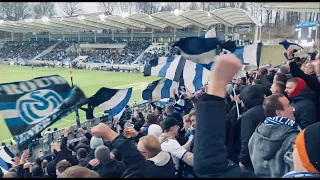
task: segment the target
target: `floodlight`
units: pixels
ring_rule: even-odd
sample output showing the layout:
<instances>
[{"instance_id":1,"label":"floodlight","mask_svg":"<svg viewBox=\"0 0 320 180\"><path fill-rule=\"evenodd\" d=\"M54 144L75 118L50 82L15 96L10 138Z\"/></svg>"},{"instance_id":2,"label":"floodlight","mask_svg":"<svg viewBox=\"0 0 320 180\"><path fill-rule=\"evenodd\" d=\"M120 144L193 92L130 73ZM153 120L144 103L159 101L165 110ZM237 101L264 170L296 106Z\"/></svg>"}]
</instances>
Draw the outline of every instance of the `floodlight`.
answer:
<instances>
[{"instance_id":1,"label":"floodlight","mask_svg":"<svg viewBox=\"0 0 320 180\"><path fill-rule=\"evenodd\" d=\"M125 12L124 12L120 15L124 18L125 18L129 16L129 13Z\"/></svg>"},{"instance_id":2,"label":"floodlight","mask_svg":"<svg viewBox=\"0 0 320 180\"><path fill-rule=\"evenodd\" d=\"M208 17L211 17L211 13L209 12L207 13Z\"/></svg>"},{"instance_id":3,"label":"floodlight","mask_svg":"<svg viewBox=\"0 0 320 180\"><path fill-rule=\"evenodd\" d=\"M0 20L0 24L4 23L4 20Z\"/></svg>"},{"instance_id":4,"label":"floodlight","mask_svg":"<svg viewBox=\"0 0 320 180\"><path fill-rule=\"evenodd\" d=\"M83 20L85 17L82 15L78 16L79 21L80 20Z\"/></svg>"},{"instance_id":5,"label":"floodlight","mask_svg":"<svg viewBox=\"0 0 320 180\"><path fill-rule=\"evenodd\" d=\"M62 17L58 19L61 21L63 21L65 19Z\"/></svg>"},{"instance_id":6,"label":"floodlight","mask_svg":"<svg viewBox=\"0 0 320 180\"><path fill-rule=\"evenodd\" d=\"M176 9L172 12L177 16L182 13L182 10Z\"/></svg>"},{"instance_id":7,"label":"floodlight","mask_svg":"<svg viewBox=\"0 0 320 180\"><path fill-rule=\"evenodd\" d=\"M106 15L102 14L100 15L99 16L99 17L101 21L105 21L105 16Z\"/></svg>"},{"instance_id":8,"label":"floodlight","mask_svg":"<svg viewBox=\"0 0 320 180\"><path fill-rule=\"evenodd\" d=\"M43 16L41 20L44 22L48 22L49 20L49 18L45 16L44 17Z\"/></svg>"},{"instance_id":9,"label":"floodlight","mask_svg":"<svg viewBox=\"0 0 320 180\"><path fill-rule=\"evenodd\" d=\"M149 14L148 16L151 21L152 18Z\"/></svg>"}]
</instances>

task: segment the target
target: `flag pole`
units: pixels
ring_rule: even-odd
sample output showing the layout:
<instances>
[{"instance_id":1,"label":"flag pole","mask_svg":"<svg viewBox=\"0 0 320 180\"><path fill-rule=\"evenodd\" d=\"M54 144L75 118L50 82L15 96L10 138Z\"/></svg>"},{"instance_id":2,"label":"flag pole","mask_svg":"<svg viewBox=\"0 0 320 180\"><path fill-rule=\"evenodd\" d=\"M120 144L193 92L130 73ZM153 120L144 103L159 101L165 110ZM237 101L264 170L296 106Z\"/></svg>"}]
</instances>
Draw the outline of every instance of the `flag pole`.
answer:
<instances>
[{"instance_id":1,"label":"flag pole","mask_svg":"<svg viewBox=\"0 0 320 180\"><path fill-rule=\"evenodd\" d=\"M78 110L75 111L76 117L76 123L79 129L81 127L79 114ZM72 70L70 67L69 72L71 81L72 89L74 86L73 79Z\"/></svg>"}]
</instances>

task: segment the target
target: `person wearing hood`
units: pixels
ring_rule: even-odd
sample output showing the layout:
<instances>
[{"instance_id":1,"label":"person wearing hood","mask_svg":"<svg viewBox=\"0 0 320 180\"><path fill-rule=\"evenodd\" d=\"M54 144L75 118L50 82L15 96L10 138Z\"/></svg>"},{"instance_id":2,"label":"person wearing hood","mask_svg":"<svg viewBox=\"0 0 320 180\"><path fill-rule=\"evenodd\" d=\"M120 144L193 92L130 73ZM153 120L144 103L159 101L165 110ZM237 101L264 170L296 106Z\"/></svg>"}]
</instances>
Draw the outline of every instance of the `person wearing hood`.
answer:
<instances>
[{"instance_id":1,"label":"person wearing hood","mask_svg":"<svg viewBox=\"0 0 320 180\"><path fill-rule=\"evenodd\" d=\"M296 178L307 177L320 178L320 153L319 155L320 149L320 138L316 138L320 136L320 122L318 122L311 125L299 133L297 137L296 138L294 149L292 154L293 160L293 165L294 171L292 171L286 174L283 178Z\"/></svg>"},{"instance_id":2,"label":"person wearing hood","mask_svg":"<svg viewBox=\"0 0 320 180\"><path fill-rule=\"evenodd\" d=\"M101 179L102 178L120 178L125 171L126 170L126 166L123 162L119 161L118 161L110 156L110 151L108 147L104 146L100 146L95 149L95 156L97 158L93 160L97 160L99 164L98 169L98 173Z\"/></svg>"},{"instance_id":3,"label":"person wearing hood","mask_svg":"<svg viewBox=\"0 0 320 180\"><path fill-rule=\"evenodd\" d=\"M286 90L285 90L288 95L289 99L290 97L291 104L294 108L294 115L297 122L300 126L303 129L316 122L317 120L317 112L316 105L314 101L315 97L314 93L310 90L303 79L299 78L292 78L287 81L286 88Z\"/></svg>"},{"instance_id":4,"label":"person wearing hood","mask_svg":"<svg viewBox=\"0 0 320 180\"><path fill-rule=\"evenodd\" d=\"M239 157L239 166L247 169L253 171L253 169L249 154L248 145L249 140L254 132L256 127L265 120L265 116L263 112L262 104L264 100L264 95L260 88L256 85L251 85L253 86L248 86L242 90L239 97L242 101L241 106L247 109L242 115L241 120L241 147Z\"/></svg>"},{"instance_id":5,"label":"person wearing hood","mask_svg":"<svg viewBox=\"0 0 320 180\"><path fill-rule=\"evenodd\" d=\"M250 156L254 169L255 174L261 177L270 178L278 178L291 171L293 168L292 160L290 154L293 150L293 145L297 136L301 129L298 124L295 120L293 113L293 108L290 104L289 100L285 96L281 94L276 94L266 98L263 103L263 110L266 117L263 123L258 126L250 139L249 144L249 150Z\"/></svg>"},{"instance_id":6,"label":"person wearing hood","mask_svg":"<svg viewBox=\"0 0 320 180\"><path fill-rule=\"evenodd\" d=\"M151 178L174 178L176 170L172 158L169 153L161 150L161 146L158 140L155 136L151 135L148 135L141 138L140 139L138 143L137 148L145 158L147 163L148 171L150 179Z\"/></svg>"}]
</instances>

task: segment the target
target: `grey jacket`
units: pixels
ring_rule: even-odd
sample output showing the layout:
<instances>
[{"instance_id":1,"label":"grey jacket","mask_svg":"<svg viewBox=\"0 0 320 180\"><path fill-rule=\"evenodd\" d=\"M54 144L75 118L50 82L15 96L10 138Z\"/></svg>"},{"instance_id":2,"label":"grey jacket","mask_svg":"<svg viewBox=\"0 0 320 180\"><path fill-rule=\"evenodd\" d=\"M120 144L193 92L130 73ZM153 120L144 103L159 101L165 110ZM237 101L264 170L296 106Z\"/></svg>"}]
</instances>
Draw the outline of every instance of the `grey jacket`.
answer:
<instances>
[{"instance_id":1,"label":"grey jacket","mask_svg":"<svg viewBox=\"0 0 320 180\"><path fill-rule=\"evenodd\" d=\"M249 141L249 152L252 163L254 168L254 172L260 177L271 178L279 178L289 172L293 170L293 163L292 159L293 145L298 134L299 130L287 125L268 125L261 123L256 129Z\"/></svg>"}]
</instances>

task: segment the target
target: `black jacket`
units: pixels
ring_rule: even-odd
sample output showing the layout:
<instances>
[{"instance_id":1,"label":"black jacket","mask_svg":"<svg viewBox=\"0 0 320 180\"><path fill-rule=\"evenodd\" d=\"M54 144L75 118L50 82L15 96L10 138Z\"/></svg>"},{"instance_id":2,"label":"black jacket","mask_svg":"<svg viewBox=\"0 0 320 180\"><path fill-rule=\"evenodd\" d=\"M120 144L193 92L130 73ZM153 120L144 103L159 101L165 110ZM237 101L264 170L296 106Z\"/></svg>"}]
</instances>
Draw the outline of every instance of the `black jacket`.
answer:
<instances>
[{"instance_id":1,"label":"black jacket","mask_svg":"<svg viewBox=\"0 0 320 180\"><path fill-rule=\"evenodd\" d=\"M122 162L118 161L114 159L113 159L109 161L100 165L98 168L98 173L101 179L102 178L120 178L125 171L126 169L126 165Z\"/></svg>"},{"instance_id":2,"label":"black jacket","mask_svg":"<svg viewBox=\"0 0 320 180\"><path fill-rule=\"evenodd\" d=\"M200 97L199 103L198 101L196 108L197 124L197 132L195 135L194 160L194 170L197 176L201 178L229 178L236 177L240 178L257 177L254 173L249 172L238 167L233 165L229 165L229 162L227 158L227 151L224 145L225 141L225 125L227 118L225 111L225 103L223 99L219 97L211 95L205 94Z\"/></svg>"},{"instance_id":3,"label":"black jacket","mask_svg":"<svg viewBox=\"0 0 320 180\"><path fill-rule=\"evenodd\" d=\"M317 99L319 102L320 96L320 83L316 75L317 74L308 75L303 72L296 63L297 62L291 62L290 65L290 71L293 77L298 77L303 79L311 90L315 93Z\"/></svg>"},{"instance_id":4,"label":"black jacket","mask_svg":"<svg viewBox=\"0 0 320 180\"><path fill-rule=\"evenodd\" d=\"M123 174L122 177L129 178L145 178L149 177L148 175L147 164L145 159L135 146L132 141L128 140L125 136L121 135L120 135L112 142L112 146L117 149L117 151L122 157L122 161L126 164L127 168Z\"/></svg>"},{"instance_id":5,"label":"black jacket","mask_svg":"<svg viewBox=\"0 0 320 180\"><path fill-rule=\"evenodd\" d=\"M257 126L266 119L263 111L262 104L264 100L264 96L262 91L261 90L259 85L254 85L252 86L247 86L240 94L240 98L243 102L244 103L247 110L247 111L242 114L241 123L241 148L239 156L239 161L247 167L249 168L253 166L252 165L250 159L248 147L248 143Z\"/></svg>"},{"instance_id":6,"label":"black jacket","mask_svg":"<svg viewBox=\"0 0 320 180\"><path fill-rule=\"evenodd\" d=\"M312 124L316 122L317 122L317 110L316 105L313 100L314 100L315 96L313 92L307 87L306 88L302 90L299 94L295 96L290 98L292 107L295 108L294 113L295 120L298 122L299 126L303 129Z\"/></svg>"}]
</instances>

